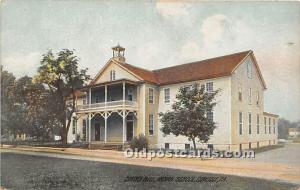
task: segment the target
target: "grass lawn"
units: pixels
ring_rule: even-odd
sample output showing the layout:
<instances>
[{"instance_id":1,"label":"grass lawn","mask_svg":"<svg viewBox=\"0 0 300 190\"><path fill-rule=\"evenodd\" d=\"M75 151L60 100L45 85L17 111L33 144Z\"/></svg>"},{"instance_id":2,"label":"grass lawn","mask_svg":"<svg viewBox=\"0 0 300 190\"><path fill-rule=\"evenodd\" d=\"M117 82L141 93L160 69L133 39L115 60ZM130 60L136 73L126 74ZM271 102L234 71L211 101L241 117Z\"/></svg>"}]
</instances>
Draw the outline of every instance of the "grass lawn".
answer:
<instances>
[{"instance_id":1,"label":"grass lawn","mask_svg":"<svg viewBox=\"0 0 300 190\"><path fill-rule=\"evenodd\" d=\"M281 190L296 189L295 185L285 183L252 178L248 178L224 175L210 174L192 172L179 170L159 168L145 167L121 164L97 162L37 156L33 156L6 152L1 152L1 185L8 189L51 189L120 189L124 190L135 189L200 189L219 189L230 190L241 189L245 190L250 189Z\"/></svg>"}]
</instances>

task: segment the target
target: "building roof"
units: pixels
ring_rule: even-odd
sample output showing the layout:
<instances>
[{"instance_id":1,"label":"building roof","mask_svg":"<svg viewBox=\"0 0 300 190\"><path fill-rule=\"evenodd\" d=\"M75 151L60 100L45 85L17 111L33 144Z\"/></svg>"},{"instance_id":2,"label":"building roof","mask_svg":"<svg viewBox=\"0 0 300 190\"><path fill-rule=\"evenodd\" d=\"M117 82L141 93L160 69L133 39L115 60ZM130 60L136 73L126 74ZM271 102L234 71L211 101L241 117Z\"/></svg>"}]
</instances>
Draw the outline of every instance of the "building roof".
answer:
<instances>
[{"instance_id":1,"label":"building roof","mask_svg":"<svg viewBox=\"0 0 300 190\"><path fill-rule=\"evenodd\" d=\"M267 112L263 112L263 115L267 116L274 117L278 118L279 116L279 115Z\"/></svg>"},{"instance_id":2,"label":"building roof","mask_svg":"<svg viewBox=\"0 0 300 190\"><path fill-rule=\"evenodd\" d=\"M162 85L173 84L192 81L227 76L231 75L232 73L243 60L250 54L252 54L252 50L237 53L223 56L184 64L165 68L156 70L152 70L152 71L131 65L127 63L119 63L119 64L135 74L147 82L156 83L154 84ZM260 77L261 77L264 88L265 84L258 68Z\"/></svg>"},{"instance_id":3,"label":"building roof","mask_svg":"<svg viewBox=\"0 0 300 190\"><path fill-rule=\"evenodd\" d=\"M159 76L158 78L158 84L170 84L200 80L219 77L227 76L231 75L232 72L237 66L251 51L246 51L234 54L218 57L200 61L189 63L171 67L161 69L153 71Z\"/></svg>"},{"instance_id":4,"label":"building roof","mask_svg":"<svg viewBox=\"0 0 300 190\"><path fill-rule=\"evenodd\" d=\"M249 51L245 51L237 53L214 58L184 64L155 70L149 70L142 68L111 58L106 64L98 73L90 83L90 85L94 85L95 81L108 66L109 64L113 62L117 64L129 72L134 75L142 81L148 82L157 85L164 85L180 83L221 77L230 76L235 70L243 61L246 57L251 56L255 67L256 66L259 77L264 88L266 89L266 85L262 75L252 51L248 50Z\"/></svg>"},{"instance_id":5,"label":"building roof","mask_svg":"<svg viewBox=\"0 0 300 190\"><path fill-rule=\"evenodd\" d=\"M288 131L291 132L300 132L300 128L289 128Z\"/></svg>"}]
</instances>

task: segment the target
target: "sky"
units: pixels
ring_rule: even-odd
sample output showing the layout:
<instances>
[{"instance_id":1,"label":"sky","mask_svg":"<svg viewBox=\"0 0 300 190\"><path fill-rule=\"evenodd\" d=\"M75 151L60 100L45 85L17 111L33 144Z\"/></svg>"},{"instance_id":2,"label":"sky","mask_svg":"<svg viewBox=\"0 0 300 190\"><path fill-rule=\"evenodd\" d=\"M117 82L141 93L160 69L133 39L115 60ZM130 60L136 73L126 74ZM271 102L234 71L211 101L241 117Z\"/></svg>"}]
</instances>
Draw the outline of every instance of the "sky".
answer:
<instances>
[{"instance_id":1,"label":"sky","mask_svg":"<svg viewBox=\"0 0 300 190\"><path fill-rule=\"evenodd\" d=\"M2 0L0 12L1 24L0 33L1 47L0 60L5 69L11 72L18 77L26 75L33 76L36 72L42 55L50 49L56 52L65 48L74 49L76 54L80 59L80 67L89 69L89 74L93 77L109 59L112 55L111 48L119 43L126 48L125 54L127 63L148 69L155 69L248 50L253 50L268 88L264 95L265 111L272 112L292 121L300 120L300 2L233 2L167 1L120 1L72 0L50 1L28 0L24 1Z\"/></svg>"}]
</instances>

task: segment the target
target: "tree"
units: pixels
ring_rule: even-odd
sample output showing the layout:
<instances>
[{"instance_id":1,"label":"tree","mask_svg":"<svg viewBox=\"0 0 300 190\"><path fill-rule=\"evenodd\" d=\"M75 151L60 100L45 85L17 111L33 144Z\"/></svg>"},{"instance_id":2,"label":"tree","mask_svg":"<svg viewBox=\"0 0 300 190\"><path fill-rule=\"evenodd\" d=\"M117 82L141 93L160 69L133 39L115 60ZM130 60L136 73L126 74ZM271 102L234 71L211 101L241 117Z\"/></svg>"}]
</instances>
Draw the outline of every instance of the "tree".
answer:
<instances>
[{"instance_id":1,"label":"tree","mask_svg":"<svg viewBox=\"0 0 300 190\"><path fill-rule=\"evenodd\" d=\"M49 87L49 91L56 100L53 104L55 104L53 110L56 115L57 119L62 125L62 137L64 144L67 144L67 135L70 127L71 121L72 116L75 111L76 99L76 89L82 87L89 77L86 73L87 69L78 70L78 62L79 60L77 56L75 56L73 51L66 49L64 49L58 53L56 57L51 50L42 56L41 64L38 69L38 73L33 80L37 83L43 83ZM68 103L66 102L69 97L70 102Z\"/></svg>"},{"instance_id":2,"label":"tree","mask_svg":"<svg viewBox=\"0 0 300 190\"><path fill-rule=\"evenodd\" d=\"M26 113L27 113L26 122L27 123L26 128L26 134L28 134L32 137L36 137L38 139L43 141L45 140L49 140L50 136L57 127L61 127L60 123L57 121L55 112L53 112L54 108L53 102L55 102L55 97L50 94L48 89L47 89L41 84L32 83L28 84L24 90L24 95L27 106Z\"/></svg>"},{"instance_id":3,"label":"tree","mask_svg":"<svg viewBox=\"0 0 300 190\"><path fill-rule=\"evenodd\" d=\"M7 136L8 138L9 134L11 125L10 121L14 119L13 111L14 107L14 94L15 76L11 73L2 69L4 68L1 65L1 134Z\"/></svg>"},{"instance_id":4,"label":"tree","mask_svg":"<svg viewBox=\"0 0 300 190\"><path fill-rule=\"evenodd\" d=\"M278 138L281 139L287 139L289 135L288 130L291 125L291 122L290 121L283 118L280 118L278 121Z\"/></svg>"},{"instance_id":5,"label":"tree","mask_svg":"<svg viewBox=\"0 0 300 190\"><path fill-rule=\"evenodd\" d=\"M179 89L179 92L176 96L176 101L172 106L172 110L165 113L161 113L159 114L161 118L160 120L163 125L161 131L166 135L174 134L176 136L182 135L188 137L193 143L195 152L197 151L196 146L196 138L200 142L204 143L208 141L213 132L216 127L216 123L212 120L210 116L216 104L214 100L219 90L211 92L205 92L203 88L199 88L196 83L189 87L183 87Z\"/></svg>"}]
</instances>

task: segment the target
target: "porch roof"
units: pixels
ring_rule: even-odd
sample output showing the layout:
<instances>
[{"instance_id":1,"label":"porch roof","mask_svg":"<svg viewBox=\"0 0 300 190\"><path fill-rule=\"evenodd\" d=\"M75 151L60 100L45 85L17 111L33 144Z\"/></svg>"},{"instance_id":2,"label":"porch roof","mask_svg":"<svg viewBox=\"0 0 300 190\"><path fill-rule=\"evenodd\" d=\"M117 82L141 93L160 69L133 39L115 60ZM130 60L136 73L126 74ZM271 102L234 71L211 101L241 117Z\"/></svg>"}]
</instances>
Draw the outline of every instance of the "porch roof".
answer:
<instances>
[{"instance_id":1,"label":"porch roof","mask_svg":"<svg viewBox=\"0 0 300 190\"><path fill-rule=\"evenodd\" d=\"M130 84L138 85L138 84L142 83L142 82L130 80L128 79L120 79L116 80L110 81L100 83L87 85L80 88L78 88L78 90L83 91L87 90L91 88L94 88L103 86L108 85L119 84L123 82Z\"/></svg>"}]
</instances>

